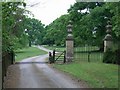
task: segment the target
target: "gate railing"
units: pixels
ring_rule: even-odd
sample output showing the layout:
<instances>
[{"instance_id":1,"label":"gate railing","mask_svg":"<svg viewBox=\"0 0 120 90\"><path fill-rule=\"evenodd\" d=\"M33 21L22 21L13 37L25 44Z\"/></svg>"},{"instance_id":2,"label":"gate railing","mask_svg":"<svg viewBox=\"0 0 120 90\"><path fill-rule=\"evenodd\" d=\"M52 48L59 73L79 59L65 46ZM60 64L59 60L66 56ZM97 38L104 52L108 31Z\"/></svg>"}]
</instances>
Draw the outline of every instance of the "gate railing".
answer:
<instances>
[{"instance_id":1,"label":"gate railing","mask_svg":"<svg viewBox=\"0 0 120 90\"><path fill-rule=\"evenodd\" d=\"M60 52L53 50L53 56L50 51L49 53L49 59L50 63L54 63L58 61L63 61L64 64L66 61L66 51Z\"/></svg>"},{"instance_id":2,"label":"gate railing","mask_svg":"<svg viewBox=\"0 0 120 90\"><path fill-rule=\"evenodd\" d=\"M99 47L95 46L83 46L81 47L75 47L74 52L74 58L76 61L80 61L91 62L102 62L103 58L103 52L99 50Z\"/></svg>"},{"instance_id":3,"label":"gate railing","mask_svg":"<svg viewBox=\"0 0 120 90\"><path fill-rule=\"evenodd\" d=\"M57 52L55 55L56 59L55 57L55 62L58 61L63 61L64 64L66 61L66 56L65 58L66 52L67 51L64 51L59 54Z\"/></svg>"}]
</instances>

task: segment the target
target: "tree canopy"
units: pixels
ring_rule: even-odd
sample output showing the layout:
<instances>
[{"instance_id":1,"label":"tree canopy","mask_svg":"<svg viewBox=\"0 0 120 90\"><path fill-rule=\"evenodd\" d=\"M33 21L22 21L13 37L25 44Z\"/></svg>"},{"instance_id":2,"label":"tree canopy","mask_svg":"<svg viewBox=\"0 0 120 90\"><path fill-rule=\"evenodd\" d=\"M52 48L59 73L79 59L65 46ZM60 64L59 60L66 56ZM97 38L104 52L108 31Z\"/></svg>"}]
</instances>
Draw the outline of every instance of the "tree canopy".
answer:
<instances>
[{"instance_id":1,"label":"tree canopy","mask_svg":"<svg viewBox=\"0 0 120 90\"><path fill-rule=\"evenodd\" d=\"M31 47L31 44L42 44L43 41L43 37L45 33L44 28L44 24L40 23L42 22L34 18L26 18L25 21L25 25L24 23L25 27L23 28L25 28L27 35L28 33L29 43Z\"/></svg>"},{"instance_id":2,"label":"tree canopy","mask_svg":"<svg viewBox=\"0 0 120 90\"><path fill-rule=\"evenodd\" d=\"M2 2L2 50L5 51L9 51L14 49L20 46L20 45L24 45L25 44L21 41L23 38L23 33L22 33L24 29L23 28L23 24L25 17L25 15L24 14L28 12L24 10L25 4L26 3L20 2L11 3L13 2ZM21 9L20 7L21 5Z\"/></svg>"},{"instance_id":3,"label":"tree canopy","mask_svg":"<svg viewBox=\"0 0 120 90\"><path fill-rule=\"evenodd\" d=\"M2 50L3 52L15 50L19 48L22 48L28 45L28 43L33 42L38 43L36 44L40 44L42 43L42 39L44 34L44 25L41 23L42 22L38 20L33 18L32 19L27 16L32 14L31 13L31 12L25 9L26 3L22 2L2 2ZM28 36L25 32L25 30L28 30L29 35Z\"/></svg>"},{"instance_id":4,"label":"tree canopy","mask_svg":"<svg viewBox=\"0 0 120 90\"><path fill-rule=\"evenodd\" d=\"M44 38L44 43L45 41L47 45L48 44L62 45L64 41L65 44L66 33L67 35L66 31L67 31L66 27L69 20L72 20L73 24L73 34L76 47L77 46L88 44L93 44L100 47L100 49L103 49L103 38L105 37L106 33L106 29L107 21L110 20L113 26L112 34L114 38L114 39L118 40L119 39L120 41L120 32L119 27L120 19L120 13L118 9L120 8L120 1L119 3L117 2L115 3L111 2L107 3L109 2L76 2L75 4L71 6L68 10L68 14L67 15L63 15L55 20L49 25L46 28L46 34Z\"/></svg>"},{"instance_id":5,"label":"tree canopy","mask_svg":"<svg viewBox=\"0 0 120 90\"><path fill-rule=\"evenodd\" d=\"M64 46L65 44L65 38L67 34L66 31L66 27L69 19L69 15L63 15L59 18L58 18L51 23L50 25L46 26L45 30L46 32L46 33L43 39L45 45L46 44L52 45L55 44L60 46Z\"/></svg>"},{"instance_id":6,"label":"tree canopy","mask_svg":"<svg viewBox=\"0 0 120 90\"><path fill-rule=\"evenodd\" d=\"M15 50L15 49L24 47L25 46L29 43L29 45L32 44L44 44L61 46L65 46L65 41L67 34L67 30L66 26L68 25L68 21L71 20L72 20L73 28L73 33L75 44L75 46L81 46L87 44L92 44L100 47L100 49L103 49L103 38L105 37L106 33L106 29L107 21L110 20L112 24L112 36L113 36L115 41L116 41L120 40L120 32L119 28L120 22L120 13L118 9L120 8L120 2L110 2L112 3L104 2L77 2L68 9L68 14L63 15L58 18L55 20L50 24L45 27L43 23L42 25L42 22L36 19L27 17L27 14L32 14L24 8L27 5L23 2L3 2L2 5L2 30L3 28L2 37L3 44L2 45L3 51ZM28 36L26 33L27 30Z\"/></svg>"}]
</instances>

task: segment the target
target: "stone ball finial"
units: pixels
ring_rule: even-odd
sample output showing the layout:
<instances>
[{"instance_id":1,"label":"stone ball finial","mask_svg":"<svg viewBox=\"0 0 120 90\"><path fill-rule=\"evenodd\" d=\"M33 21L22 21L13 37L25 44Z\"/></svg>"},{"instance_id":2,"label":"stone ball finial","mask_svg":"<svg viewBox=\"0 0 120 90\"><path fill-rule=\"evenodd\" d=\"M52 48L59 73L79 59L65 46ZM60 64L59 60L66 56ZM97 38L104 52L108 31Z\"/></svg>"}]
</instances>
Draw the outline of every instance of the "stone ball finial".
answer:
<instances>
[{"instance_id":1,"label":"stone ball finial","mask_svg":"<svg viewBox=\"0 0 120 90\"><path fill-rule=\"evenodd\" d=\"M111 21L109 19L107 22L108 25L111 25Z\"/></svg>"},{"instance_id":2,"label":"stone ball finial","mask_svg":"<svg viewBox=\"0 0 120 90\"><path fill-rule=\"evenodd\" d=\"M72 26L72 21L70 19L68 22L67 28L70 29L74 26Z\"/></svg>"},{"instance_id":3,"label":"stone ball finial","mask_svg":"<svg viewBox=\"0 0 120 90\"><path fill-rule=\"evenodd\" d=\"M67 26L68 29L72 28L72 25L70 24L68 25Z\"/></svg>"},{"instance_id":4,"label":"stone ball finial","mask_svg":"<svg viewBox=\"0 0 120 90\"><path fill-rule=\"evenodd\" d=\"M69 24L73 25L72 24L72 21L70 19L68 23Z\"/></svg>"},{"instance_id":5,"label":"stone ball finial","mask_svg":"<svg viewBox=\"0 0 120 90\"><path fill-rule=\"evenodd\" d=\"M106 27L107 30L106 31L107 34L104 39L106 41L112 41L113 39L111 34L112 30L112 25L110 21L108 21Z\"/></svg>"},{"instance_id":6,"label":"stone ball finial","mask_svg":"<svg viewBox=\"0 0 120 90\"><path fill-rule=\"evenodd\" d=\"M71 19L70 21L69 19L68 24L66 27L67 27L67 31L68 33L72 33L72 27L73 27Z\"/></svg>"},{"instance_id":7,"label":"stone ball finial","mask_svg":"<svg viewBox=\"0 0 120 90\"><path fill-rule=\"evenodd\" d=\"M112 27L111 22L109 20L107 23L106 30L107 28L106 33L111 33Z\"/></svg>"}]
</instances>

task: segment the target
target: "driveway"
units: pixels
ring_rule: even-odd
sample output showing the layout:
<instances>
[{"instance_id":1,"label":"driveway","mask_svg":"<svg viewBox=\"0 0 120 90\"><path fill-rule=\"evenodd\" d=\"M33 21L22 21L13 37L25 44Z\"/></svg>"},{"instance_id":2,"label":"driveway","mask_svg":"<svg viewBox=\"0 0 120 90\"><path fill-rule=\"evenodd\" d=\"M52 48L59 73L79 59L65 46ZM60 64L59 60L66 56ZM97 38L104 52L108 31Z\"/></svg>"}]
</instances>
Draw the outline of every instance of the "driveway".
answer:
<instances>
[{"instance_id":1,"label":"driveway","mask_svg":"<svg viewBox=\"0 0 120 90\"><path fill-rule=\"evenodd\" d=\"M84 88L84 85L81 83L73 79L73 78L66 74L51 67L51 64L46 63L46 58L48 58L48 54L44 55L36 56L34 57L25 59L20 62L10 66L8 69L7 76L5 80L4 87L7 88ZM40 49L44 50L48 52L52 51L50 50L49 50L41 46L36 46Z\"/></svg>"}]
</instances>

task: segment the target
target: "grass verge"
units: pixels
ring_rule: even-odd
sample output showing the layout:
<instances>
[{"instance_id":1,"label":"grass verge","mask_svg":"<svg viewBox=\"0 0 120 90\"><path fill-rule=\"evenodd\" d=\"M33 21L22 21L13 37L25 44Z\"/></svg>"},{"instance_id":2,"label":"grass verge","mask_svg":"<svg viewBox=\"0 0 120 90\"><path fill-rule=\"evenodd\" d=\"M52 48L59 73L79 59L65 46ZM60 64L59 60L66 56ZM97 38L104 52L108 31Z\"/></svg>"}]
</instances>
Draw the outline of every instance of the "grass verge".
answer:
<instances>
[{"instance_id":1,"label":"grass verge","mask_svg":"<svg viewBox=\"0 0 120 90\"><path fill-rule=\"evenodd\" d=\"M16 54L15 61L21 61L21 60L26 58L40 55L46 54L48 53L35 47L28 47L26 48L20 49L15 52Z\"/></svg>"},{"instance_id":2,"label":"grass verge","mask_svg":"<svg viewBox=\"0 0 120 90\"><path fill-rule=\"evenodd\" d=\"M73 62L75 63L68 64L58 65L60 64L55 64L54 67L58 69L66 72L81 80L86 82L90 88L118 88L118 65L109 64L101 63L93 63L89 62L91 63L85 62Z\"/></svg>"}]
</instances>

